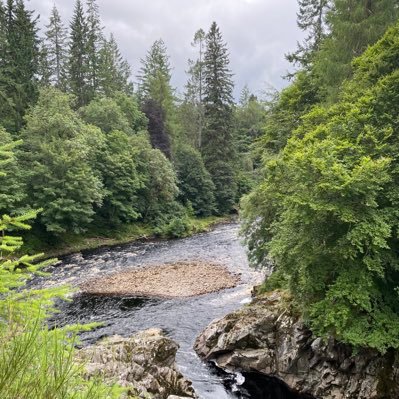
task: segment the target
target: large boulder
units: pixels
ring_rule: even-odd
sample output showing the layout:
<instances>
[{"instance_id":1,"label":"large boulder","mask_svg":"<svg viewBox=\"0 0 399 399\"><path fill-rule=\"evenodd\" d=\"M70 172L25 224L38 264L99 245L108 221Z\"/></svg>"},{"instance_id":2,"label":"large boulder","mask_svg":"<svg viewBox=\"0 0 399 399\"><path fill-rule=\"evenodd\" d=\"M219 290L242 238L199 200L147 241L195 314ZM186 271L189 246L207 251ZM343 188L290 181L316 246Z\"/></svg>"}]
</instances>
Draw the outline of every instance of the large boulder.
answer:
<instances>
[{"instance_id":1,"label":"large boulder","mask_svg":"<svg viewBox=\"0 0 399 399\"><path fill-rule=\"evenodd\" d=\"M230 371L255 371L282 379L294 391L325 399L366 399L399 398L399 355L393 352L383 356L374 350L362 349L355 352L347 345L339 343L333 339L323 340L314 336L292 309L289 300L279 291L256 297L253 303L209 325L196 340L195 349L202 358L215 361L218 366Z\"/></svg>"},{"instance_id":2,"label":"large boulder","mask_svg":"<svg viewBox=\"0 0 399 399\"><path fill-rule=\"evenodd\" d=\"M160 399L167 399L174 396L189 398L196 398L191 382L184 378L176 366L175 358L178 346L175 342L163 335L160 329L150 329L136 334L132 337L126 338L119 336L113 336L105 339L92 346L80 350L77 358L85 363L86 373L88 378L96 376L100 376L107 381L116 382L125 387L129 388L127 396L134 397Z\"/></svg>"}]
</instances>

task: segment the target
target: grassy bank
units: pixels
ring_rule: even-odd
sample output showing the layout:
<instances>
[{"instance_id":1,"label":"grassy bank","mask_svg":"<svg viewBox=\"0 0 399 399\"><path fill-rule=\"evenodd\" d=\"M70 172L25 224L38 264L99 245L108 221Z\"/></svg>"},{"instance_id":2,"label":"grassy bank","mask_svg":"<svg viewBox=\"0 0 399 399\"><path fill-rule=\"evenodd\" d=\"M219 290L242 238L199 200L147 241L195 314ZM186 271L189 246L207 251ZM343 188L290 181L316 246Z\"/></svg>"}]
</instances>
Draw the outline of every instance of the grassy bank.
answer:
<instances>
[{"instance_id":1,"label":"grassy bank","mask_svg":"<svg viewBox=\"0 0 399 399\"><path fill-rule=\"evenodd\" d=\"M45 234L35 231L30 232L25 238L26 242L25 250L31 253L43 252L49 257L57 257L85 250L89 250L109 246L124 244L137 240L155 238L168 238L170 237L160 235L155 227L141 223L131 223L133 224L123 225L116 229L112 229L105 227L100 227L92 228L83 234L78 235L74 234L65 234L55 239L49 239ZM212 216L204 218L190 218L191 231L189 235L207 231L213 226L220 223L226 222L231 220L231 216Z\"/></svg>"}]
</instances>

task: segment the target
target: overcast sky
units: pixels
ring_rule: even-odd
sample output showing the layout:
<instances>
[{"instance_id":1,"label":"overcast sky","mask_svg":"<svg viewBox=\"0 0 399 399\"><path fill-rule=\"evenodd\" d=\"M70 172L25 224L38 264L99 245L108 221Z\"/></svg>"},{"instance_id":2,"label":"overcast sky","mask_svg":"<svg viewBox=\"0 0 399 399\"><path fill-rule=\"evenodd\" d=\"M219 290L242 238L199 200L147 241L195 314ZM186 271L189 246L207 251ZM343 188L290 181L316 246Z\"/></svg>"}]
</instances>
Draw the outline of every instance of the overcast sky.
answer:
<instances>
[{"instance_id":1,"label":"overcast sky","mask_svg":"<svg viewBox=\"0 0 399 399\"><path fill-rule=\"evenodd\" d=\"M235 75L236 97L246 83L251 91L257 94L269 86L279 89L288 83L283 78L290 66L284 58L284 54L295 49L296 43L302 36L296 25L297 0L98 0L102 19L106 33L113 32L123 55L130 62L134 78L140 66L140 62L153 42L161 37L167 45L173 69L172 84L181 91L186 80L187 58L195 58L195 51L190 45L195 31L202 27L207 32L213 20L217 22L230 51L231 69ZM65 23L69 24L74 4L74 0L30 0L27 5L40 14L41 25L47 25L50 11L55 2Z\"/></svg>"}]
</instances>

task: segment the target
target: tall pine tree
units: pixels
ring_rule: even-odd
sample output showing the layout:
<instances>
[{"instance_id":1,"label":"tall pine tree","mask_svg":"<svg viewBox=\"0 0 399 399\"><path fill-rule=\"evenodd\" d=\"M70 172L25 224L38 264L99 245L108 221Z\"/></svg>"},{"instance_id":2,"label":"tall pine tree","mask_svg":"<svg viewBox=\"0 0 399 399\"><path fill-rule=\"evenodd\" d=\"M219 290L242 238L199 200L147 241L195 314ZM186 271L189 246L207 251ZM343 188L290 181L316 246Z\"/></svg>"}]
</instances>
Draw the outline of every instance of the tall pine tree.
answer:
<instances>
[{"instance_id":1,"label":"tall pine tree","mask_svg":"<svg viewBox=\"0 0 399 399\"><path fill-rule=\"evenodd\" d=\"M335 0L334 6L327 15L327 22L329 26L330 33L323 43L320 50L315 58L315 72L319 79L319 86L325 89L328 102L335 102L340 92L340 83L352 76L352 59L362 54L368 46L375 43L390 25L396 22L399 15L399 7L398 0L359 0L355 1Z\"/></svg>"},{"instance_id":2,"label":"tall pine tree","mask_svg":"<svg viewBox=\"0 0 399 399\"><path fill-rule=\"evenodd\" d=\"M1 6L2 9L0 18L2 42L1 68L0 83L0 93L2 97L2 106L0 110L0 116L4 125L11 131L19 131L23 124L23 118L28 107L36 101L37 97L37 79L39 47L39 40L37 34L37 19L33 16L33 12L26 9L23 0L8 0L6 6Z\"/></svg>"},{"instance_id":3,"label":"tall pine tree","mask_svg":"<svg viewBox=\"0 0 399 399\"><path fill-rule=\"evenodd\" d=\"M65 89L67 60L68 55L67 50L67 31L62 22L59 12L54 4L50 17L50 20L45 33L45 46L47 58L47 63L49 71L49 81L55 86L60 89Z\"/></svg>"},{"instance_id":4,"label":"tall pine tree","mask_svg":"<svg viewBox=\"0 0 399 399\"><path fill-rule=\"evenodd\" d=\"M88 65L88 54L87 50L88 46L87 42L88 34L88 28L81 0L76 0L74 12L70 27L70 42L69 51L68 70L69 90L76 96L77 102L77 106L79 107L87 104L89 100Z\"/></svg>"},{"instance_id":5,"label":"tall pine tree","mask_svg":"<svg viewBox=\"0 0 399 399\"><path fill-rule=\"evenodd\" d=\"M99 52L99 60L97 82L97 91L106 96L113 96L118 92L122 92L126 94L132 94L133 90L132 84L130 80L131 72L130 66L127 61L123 59L113 34L111 34L109 40L103 39L102 47Z\"/></svg>"},{"instance_id":6,"label":"tall pine tree","mask_svg":"<svg viewBox=\"0 0 399 399\"><path fill-rule=\"evenodd\" d=\"M163 40L159 39L153 43L144 60L141 60L142 66L140 70L138 92L140 100L143 105L143 109L150 122L149 127L151 137L158 137L162 131L162 142L174 144L176 140L173 140L175 132L175 115L174 92L170 84L171 76L171 69L166 46ZM167 156L170 156L170 148L163 150ZM153 144L156 141L152 140Z\"/></svg>"},{"instance_id":7,"label":"tall pine tree","mask_svg":"<svg viewBox=\"0 0 399 399\"><path fill-rule=\"evenodd\" d=\"M298 0L299 7L299 11L297 14L297 24L300 29L308 34L303 43L298 43L298 47L295 52L287 54L286 57L292 63L305 67L309 66L315 53L319 50L322 42L326 35L327 24L325 19L327 11L331 8L332 4L331 5L332 0Z\"/></svg>"},{"instance_id":8,"label":"tall pine tree","mask_svg":"<svg viewBox=\"0 0 399 399\"><path fill-rule=\"evenodd\" d=\"M204 125L203 89L204 85L204 61L203 61L205 45L205 39L206 35L203 29L199 29L195 34L192 44L193 47L198 47L198 56L195 61L191 60L188 60L189 66L187 73L189 77L185 87L184 100L180 108L180 121L183 126L184 130L189 142L195 147L199 149L201 148L202 140L202 133Z\"/></svg>"},{"instance_id":9,"label":"tall pine tree","mask_svg":"<svg viewBox=\"0 0 399 399\"><path fill-rule=\"evenodd\" d=\"M87 63L89 92L90 99L92 99L98 90L99 83L99 79L98 75L99 71L100 56L99 52L103 37L98 5L96 0L87 0L87 26L88 30L87 35Z\"/></svg>"},{"instance_id":10,"label":"tall pine tree","mask_svg":"<svg viewBox=\"0 0 399 399\"><path fill-rule=\"evenodd\" d=\"M214 21L206 37L207 46L204 58L204 96L205 126L203 134L202 152L205 164L211 175L216 188L216 201L219 212L223 213L231 210L235 202L236 186L234 176L234 168L235 148L232 122L233 116L233 87L232 74L229 68L229 54L217 24Z\"/></svg>"}]
</instances>

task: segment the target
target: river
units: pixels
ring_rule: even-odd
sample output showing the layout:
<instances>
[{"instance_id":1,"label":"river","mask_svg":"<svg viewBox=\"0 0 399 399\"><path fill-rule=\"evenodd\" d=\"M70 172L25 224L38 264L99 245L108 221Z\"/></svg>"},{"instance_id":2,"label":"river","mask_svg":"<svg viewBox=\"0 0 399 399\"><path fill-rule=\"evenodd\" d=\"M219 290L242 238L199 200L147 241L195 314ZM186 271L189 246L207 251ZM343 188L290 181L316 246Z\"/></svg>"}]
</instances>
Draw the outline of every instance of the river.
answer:
<instances>
[{"instance_id":1,"label":"river","mask_svg":"<svg viewBox=\"0 0 399 399\"><path fill-rule=\"evenodd\" d=\"M193 382L193 386L201 399L262 398L275 398L272 393L273 387L267 388L268 393L254 396L237 387L235 376L228 376L221 373L214 367L201 361L192 349L195 338L210 322L225 315L249 302L252 286L262 280L262 274L249 267L245 250L238 236L239 226L236 222L218 226L210 232L183 239L173 240L140 242L73 255L63 258L61 263L48 269L50 277L36 277L29 286L37 288L68 284L77 286L86 280L123 270L128 267L140 267L148 265L158 265L170 262L195 260L219 262L227 266L232 272L241 274L241 283L235 288L191 298L177 299L168 299L124 297L99 297L76 294L71 302L60 304L60 312L54 320L60 325L77 323L104 322L103 326L92 331L81 334L82 345L91 344L103 337L115 334L129 336L138 331L154 327L160 328L181 346L177 354L177 364L184 375ZM238 380L243 380L239 375Z\"/></svg>"}]
</instances>

